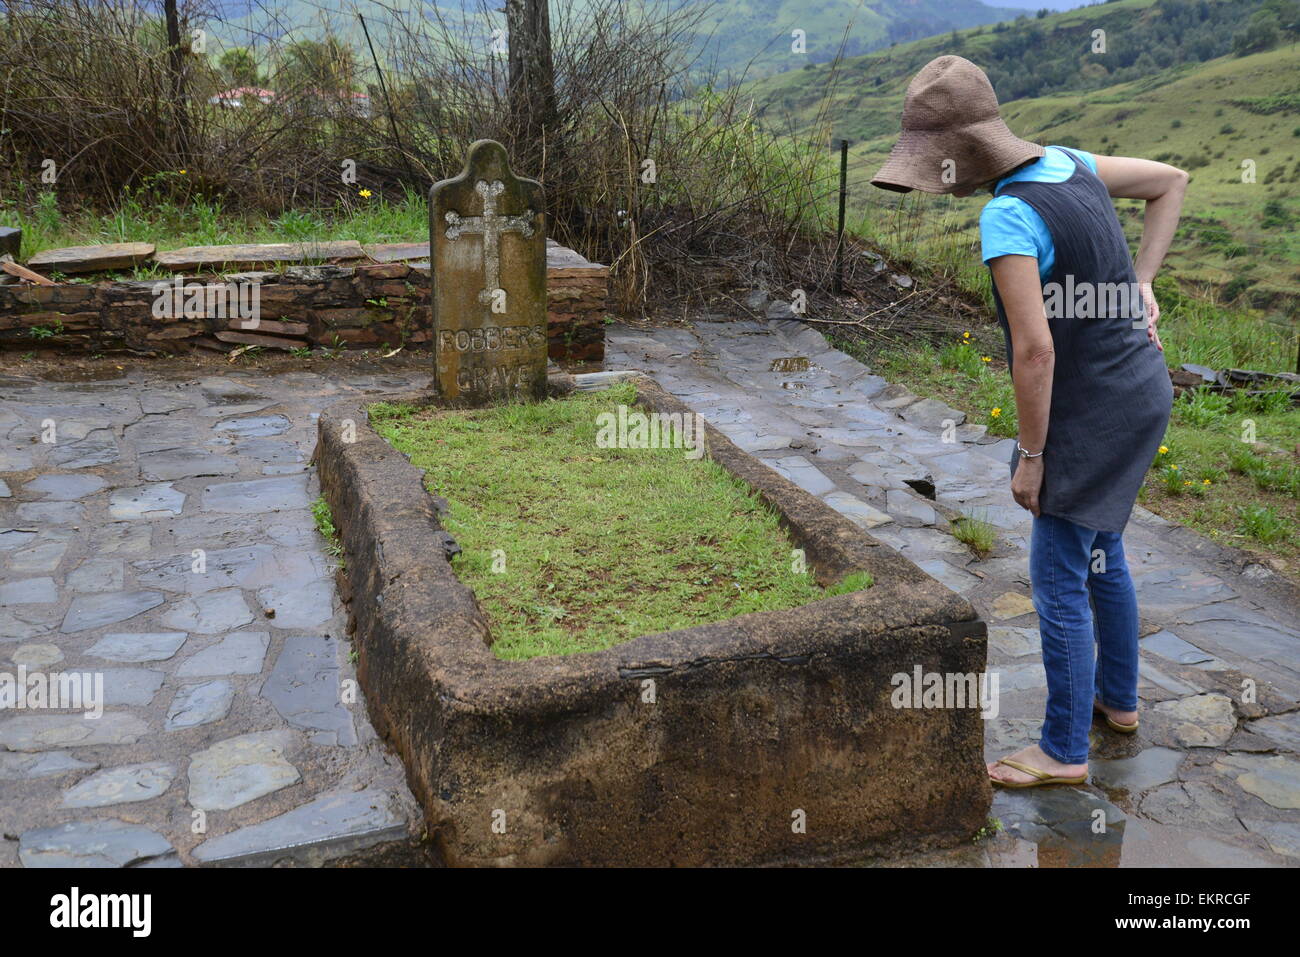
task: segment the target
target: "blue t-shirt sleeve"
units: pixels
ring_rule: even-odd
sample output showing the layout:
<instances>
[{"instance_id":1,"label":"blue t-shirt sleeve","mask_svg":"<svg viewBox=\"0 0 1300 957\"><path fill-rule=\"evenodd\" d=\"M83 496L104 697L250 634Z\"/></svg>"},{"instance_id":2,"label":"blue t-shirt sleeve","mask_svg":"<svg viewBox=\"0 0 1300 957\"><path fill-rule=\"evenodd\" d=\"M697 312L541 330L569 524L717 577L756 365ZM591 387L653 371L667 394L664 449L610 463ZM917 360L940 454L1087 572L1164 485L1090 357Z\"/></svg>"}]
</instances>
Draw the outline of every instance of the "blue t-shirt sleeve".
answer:
<instances>
[{"instance_id":1,"label":"blue t-shirt sleeve","mask_svg":"<svg viewBox=\"0 0 1300 957\"><path fill-rule=\"evenodd\" d=\"M1021 255L1041 258L1044 251L1039 248L1039 232L1033 220L1041 220L1036 211L1021 199L1013 196L997 196L984 206L980 219L981 255L984 262L1005 255Z\"/></svg>"}]
</instances>

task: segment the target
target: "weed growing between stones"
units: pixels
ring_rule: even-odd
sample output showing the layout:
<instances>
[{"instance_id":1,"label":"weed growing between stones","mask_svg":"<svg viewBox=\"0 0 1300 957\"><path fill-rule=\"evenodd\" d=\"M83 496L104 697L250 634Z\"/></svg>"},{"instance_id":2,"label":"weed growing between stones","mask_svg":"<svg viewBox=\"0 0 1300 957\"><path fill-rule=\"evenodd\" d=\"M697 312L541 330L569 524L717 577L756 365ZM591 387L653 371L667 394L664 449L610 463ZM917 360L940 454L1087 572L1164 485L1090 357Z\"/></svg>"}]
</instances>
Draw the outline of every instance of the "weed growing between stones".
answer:
<instances>
[{"instance_id":1,"label":"weed growing between stones","mask_svg":"<svg viewBox=\"0 0 1300 957\"><path fill-rule=\"evenodd\" d=\"M472 588L491 621L496 655L509 659L598 650L643 635L728 619L742 614L788 608L871 586L870 576L860 572L826 588L819 587L798 549L754 491L708 459L689 459L682 448L602 448L597 446L598 416L635 401L635 387L625 384L605 391L541 403L503 405L470 412L451 412L381 404L369 407L373 426L425 473L426 488L451 503L443 522L463 550L452 562L459 579Z\"/></svg>"},{"instance_id":2,"label":"weed growing between stones","mask_svg":"<svg viewBox=\"0 0 1300 957\"><path fill-rule=\"evenodd\" d=\"M323 497L319 497L311 503L310 508L317 531L326 542L325 551L338 562L340 568L344 567L345 560L341 548L338 529L334 523L330 507Z\"/></svg>"}]
</instances>

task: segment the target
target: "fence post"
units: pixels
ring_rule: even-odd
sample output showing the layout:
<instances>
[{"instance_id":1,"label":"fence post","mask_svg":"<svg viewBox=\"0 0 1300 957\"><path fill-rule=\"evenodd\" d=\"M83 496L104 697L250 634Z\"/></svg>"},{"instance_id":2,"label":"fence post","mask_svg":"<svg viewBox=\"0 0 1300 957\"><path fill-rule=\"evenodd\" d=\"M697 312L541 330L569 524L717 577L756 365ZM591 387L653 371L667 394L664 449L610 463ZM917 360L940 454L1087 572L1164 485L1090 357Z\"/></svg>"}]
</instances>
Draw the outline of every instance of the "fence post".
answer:
<instances>
[{"instance_id":1,"label":"fence post","mask_svg":"<svg viewBox=\"0 0 1300 957\"><path fill-rule=\"evenodd\" d=\"M835 257L835 268L834 291L838 294L843 294L843 239L845 227L847 186L847 169L849 140L841 138L840 145L840 178L838 216L837 243Z\"/></svg>"}]
</instances>

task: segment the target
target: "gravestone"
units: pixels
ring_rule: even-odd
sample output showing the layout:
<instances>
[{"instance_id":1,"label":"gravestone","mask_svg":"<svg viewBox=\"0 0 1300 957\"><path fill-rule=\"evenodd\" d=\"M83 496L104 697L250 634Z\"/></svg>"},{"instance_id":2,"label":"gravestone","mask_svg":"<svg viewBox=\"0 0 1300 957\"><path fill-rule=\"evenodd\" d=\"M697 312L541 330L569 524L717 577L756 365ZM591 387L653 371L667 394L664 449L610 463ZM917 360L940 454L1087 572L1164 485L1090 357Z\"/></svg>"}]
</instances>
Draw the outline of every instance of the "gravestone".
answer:
<instances>
[{"instance_id":1,"label":"gravestone","mask_svg":"<svg viewBox=\"0 0 1300 957\"><path fill-rule=\"evenodd\" d=\"M441 399L467 408L499 400L544 398L546 394L547 340L546 237L542 186L536 181L514 177L503 145L484 139L471 144L461 175L435 184L430 192L432 304L436 373L433 387Z\"/></svg>"}]
</instances>

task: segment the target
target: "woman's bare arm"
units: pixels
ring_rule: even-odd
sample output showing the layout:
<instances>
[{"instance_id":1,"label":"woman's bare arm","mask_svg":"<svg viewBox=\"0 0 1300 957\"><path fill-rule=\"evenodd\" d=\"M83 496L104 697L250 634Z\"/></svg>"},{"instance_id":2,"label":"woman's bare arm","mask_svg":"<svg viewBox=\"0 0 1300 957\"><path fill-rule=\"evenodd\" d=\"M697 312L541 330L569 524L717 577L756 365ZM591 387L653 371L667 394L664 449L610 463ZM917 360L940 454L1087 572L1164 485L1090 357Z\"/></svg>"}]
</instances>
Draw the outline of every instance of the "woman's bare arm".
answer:
<instances>
[{"instance_id":1,"label":"woman's bare arm","mask_svg":"<svg viewBox=\"0 0 1300 957\"><path fill-rule=\"evenodd\" d=\"M1019 444L1029 452L1043 451L1046 443L1054 373L1054 344L1046 317L1037 257L1006 254L990 260L989 265L1008 320L1012 352L1012 374L1019 425ZM1043 475L1042 458L1021 459L1010 487L1017 502L1034 514L1038 515L1038 497Z\"/></svg>"},{"instance_id":2,"label":"woman's bare arm","mask_svg":"<svg viewBox=\"0 0 1300 957\"><path fill-rule=\"evenodd\" d=\"M1170 165L1140 158L1107 156L1094 154L1098 174L1112 197L1141 199L1146 200L1144 227L1135 266L1138 282L1150 285L1169 248L1177 225L1188 180L1188 172Z\"/></svg>"}]
</instances>

